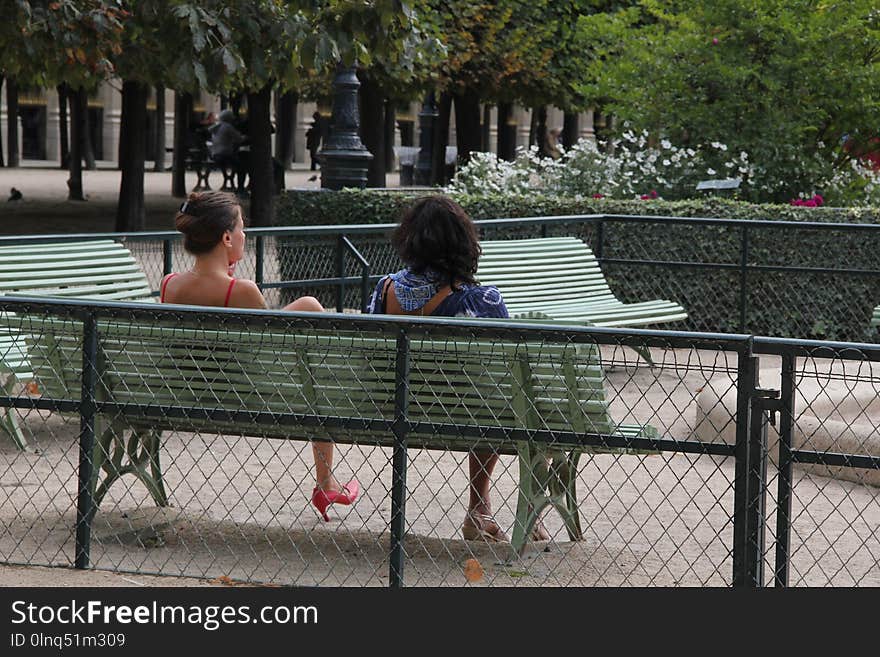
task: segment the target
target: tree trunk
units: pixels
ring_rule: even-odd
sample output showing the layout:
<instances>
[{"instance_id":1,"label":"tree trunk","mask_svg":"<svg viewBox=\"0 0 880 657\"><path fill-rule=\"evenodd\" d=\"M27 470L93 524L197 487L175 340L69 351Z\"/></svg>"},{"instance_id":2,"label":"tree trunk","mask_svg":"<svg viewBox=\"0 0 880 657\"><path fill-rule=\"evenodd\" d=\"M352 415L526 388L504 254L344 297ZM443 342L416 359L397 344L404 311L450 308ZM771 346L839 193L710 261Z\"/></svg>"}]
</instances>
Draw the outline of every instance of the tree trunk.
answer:
<instances>
[{"instance_id":1,"label":"tree trunk","mask_svg":"<svg viewBox=\"0 0 880 657\"><path fill-rule=\"evenodd\" d=\"M120 131L120 158L121 178L117 209L115 231L120 232L136 231L145 229L144 192L144 175L146 147L143 130L146 120L146 104L149 86L140 82L128 80L122 84L122 109Z\"/></svg>"},{"instance_id":2,"label":"tree trunk","mask_svg":"<svg viewBox=\"0 0 880 657\"><path fill-rule=\"evenodd\" d=\"M287 91L278 97L276 116L276 143L275 152L285 169L290 168L295 156L296 114L299 95L296 91Z\"/></svg>"},{"instance_id":3,"label":"tree trunk","mask_svg":"<svg viewBox=\"0 0 880 657\"><path fill-rule=\"evenodd\" d=\"M270 117L272 84L268 84L257 92L247 92L248 108L248 129L250 148L250 225L255 226L271 226L273 219L274 188L272 154L271 156L271 128Z\"/></svg>"},{"instance_id":4,"label":"tree trunk","mask_svg":"<svg viewBox=\"0 0 880 657\"><path fill-rule=\"evenodd\" d=\"M0 167L5 167L4 159L2 143L3 144L2 134L0 134ZM0 75L0 90L2 90L3 83L5 79L4 75Z\"/></svg>"},{"instance_id":5,"label":"tree trunk","mask_svg":"<svg viewBox=\"0 0 880 657\"><path fill-rule=\"evenodd\" d=\"M82 181L82 152L83 140L82 131L85 123L82 116L82 104L79 97L87 95L85 90L81 87L70 91L69 95L71 112L70 133L70 151L68 160L69 168L69 178L67 183L69 189L68 200L84 201Z\"/></svg>"},{"instance_id":6,"label":"tree trunk","mask_svg":"<svg viewBox=\"0 0 880 657\"><path fill-rule=\"evenodd\" d=\"M458 154L458 163L463 165L470 161L471 152L480 152L482 138L480 121L481 117L479 96L475 91L468 89L462 93L454 95L456 128L456 139Z\"/></svg>"},{"instance_id":7,"label":"tree trunk","mask_svg":"<svg viewBox=\"0 0 880 657\"><path fill-rule=\"evenodd\" d=\"M394 150L396 127L396 110L393 102L386 99L384 107L385 126L384 133L384 139L385 169L386 173L392 172L394 165Z\"/></svg>"},{"instance_id":8,"label":"tree trunk","mask_svg":"<svg viewBox=\"0 0 880 657\"><path fill-rule=\"evenodd\" d=\"M79 119L82 124L80 128L80 136L81 142L80 149L80 153L86 170L97 170L92 139L88 106L88 92L84 89L77 95L76 102L80 103Z\"/></svg>"},{"instance_id":9,"label":"tree trunk","mask_svg":"<svg viewBox=\"0 0 880 657\"><path fill-rule=\"evenodd\" d=\"M546 142L547 130L546 125L547 111L546 106L541 106L533 109L532 116L530 139L530 145L537 145L538 149L538 154L542 157L546 157Z\"/></svg>"},{"instance_id":10,"label":"tree trunk","mask_svg":"<svg viewBox=\"0 0 880 657\"><path fill-rule=\"evenodd\" d=\"M61 83L56 88L58 96L59 108L59 132L60 154L60 165L62 169L68 168L70 153L68 135L68 110L69 87L66 83Z\"/></svg>"},{"instance_id":11,"label":"tree trunk","mask_svg":"<svg viewBox=\"0 0 880 657\"><path fill-rule=\"evenodd\" d=\"M96 164L91 134L88 107L88 95L83 89L76 100L80 105L80 119L82 123L80 130L80 137L82 142L80 151L85 162L85 166L87 170L96 170Z\"/></svg>"},{"instance_id":12,"label":"tree trunk","mask_svg":"<svg viewBox=\"0 0 880 657\"><path fill-rule=\"evenodd\" d=\"M565 148L570 149L576 144L579 138L580 127L579 124L579 114L574 112L565 112L564 117L562 136L562 141Z\"/></svg>"},{"instance_id":13,"label":"tree trunk","mask_svg":"<svg viewBox=\"0 0 880 657\"><path fill-rule=\"evenodd\" d=\"M491 105L487 103L483 107L483 115L481 129L481 150L484 152L490 152L491 129Z\"/></svg>"},{"instance_id":14,"label":"tree trunk","mask_svg":"<svg viewBox=\"0 0 880 657\"><path fill-rule=\"evenodd\" d=\"M431 184L436 185L445 185L447 181L445 158L445 153L448 143L452 101L452 95L448 92L442 92L438 102L438 114L432 151L433 161L432 161Z\"/></svg>"},{"instance_id":15,"label":"tree trunk","mask_svg":"<svg viewBox=\"0 0 880 657\"><path fill-rule=\"evenodd\" d=\"M359 91L360 107L360 132L361 140L366 148L373 156L368 165L367 180L367 187L385 187L386 183L384 130L385 132L384 101L381 89L376 81L365 71L358 71L358 78L361 84Z\"/></svg>"},{"instance_id":16,"label":"tree trunk","mask_svg":"<svg viewBox=\"0 0 880 657\"><path fill-rule=\"evenodd\" d=\"M186 197L185 162L187 147L187 135L189 131L189 107L191 100L191 94L176 91L174 98L174 130L172 162L172 196L180 198Z\"/></svg>"},{"instance_id":17,"label":"tree trunk","mask_svg":"<svg viewBox=\"0 0 880 657\"><path fill-rule=\"evenodd\" d=\"M155 89L156 97L156 129L154 149L154 171L163 172L166 170L165 163L165 143L166 139L165 128L165 116L166 112L165 103L165 87L162 85L157 85Z\"/></svg>"},{"instance_id":18,"label":"tree trunk","mask_svg":"<svg viewBox=\"0 0 880 657\"><path fill-rule=\"evenodd\" d=\"M497 121L497 158L509 161L514 161L516 154L516 134L517 126L513 119L513 107L512 103L500 103L498 106Z\"/></svg>"},{"instance_id":19,"label":"tree trunk","mask_svg":"<svg viewBox=\"0 0 880 657\"><path fill-rule=\"evenodd\" d=\"M6 84L7 106L7 145L8 151L7 166L12 167L18 167L20 164L19 140L18 129L19 124L18 87L17 82L12 78L6 78Z\"/></svg>"}]
</instances>

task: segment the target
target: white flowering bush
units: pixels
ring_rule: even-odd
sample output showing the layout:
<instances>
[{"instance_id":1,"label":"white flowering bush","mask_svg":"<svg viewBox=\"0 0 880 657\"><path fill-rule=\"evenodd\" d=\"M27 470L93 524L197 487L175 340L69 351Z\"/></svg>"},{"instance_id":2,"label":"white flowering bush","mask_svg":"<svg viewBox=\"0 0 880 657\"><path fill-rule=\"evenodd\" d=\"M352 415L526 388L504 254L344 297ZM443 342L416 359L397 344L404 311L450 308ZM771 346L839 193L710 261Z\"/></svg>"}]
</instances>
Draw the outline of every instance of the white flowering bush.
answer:
<instances>
[{"instance_id":1,"label":"white flowering bush","mask_svg":"<svg viewBox=\"0 0 880 657\"><path fill-rule=\"evenodd\" d=\"M656 145L649 144L647 133L627 132L619 139L603 145L603 150L592 140L580 140L569 150L561 149L562 157L557 160L539 157L536 147L518 150L514 162L501 161L491 153L474 154L470 162L459 171L449 187L450 192L476 194L491 192L523 194L539 190L565 195L600 196L615 198L685 198L692 195L699 180L723 177L748 178L753 172L747 153L727 157L727 146L714 142L704 149L680 148L663 139Z\"/></svg>"},{"instance_id":2,"label":"white flowering bush","mask_svg":"<svg viewBox=\"0 0 880 657\"><path fill-rule=\"evenodd\" d=\"M880 173L852 159L844 167L817 154L810 158L804 158L792 150L787 169L780 173L753 162L747 152L732 153L724 143L716 142L694 147L679 147L665 138L653 143L645 131L639 134L629 131L605 145L583 138L569 150L562 149L562 157L556 160L539 156L536 147L518 150L514 162L499 160L493 153L474 153L469 163L460 169L447 189L451 193L472 194L501 193L524 195L538 191L572 197L605 197L619 199L683 199L698 196L696 186L701 180L739 178L741 182L737 195L743 198L762 201L779 197L793 180L812 180L811 188L800 191L800 199L810 199L819 194L840 204L863 205L880 203Z\"/></svg>"}]
</instances>

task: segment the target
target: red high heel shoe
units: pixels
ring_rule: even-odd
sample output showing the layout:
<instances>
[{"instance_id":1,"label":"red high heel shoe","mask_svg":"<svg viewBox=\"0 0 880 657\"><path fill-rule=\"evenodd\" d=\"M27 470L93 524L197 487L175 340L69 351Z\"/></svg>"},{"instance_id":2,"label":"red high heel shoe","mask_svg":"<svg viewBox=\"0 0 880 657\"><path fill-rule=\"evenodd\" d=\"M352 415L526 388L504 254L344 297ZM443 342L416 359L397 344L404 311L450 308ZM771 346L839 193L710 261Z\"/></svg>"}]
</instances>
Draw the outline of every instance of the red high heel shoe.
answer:
<instances>
[{"instance_id":1,"label":"red high heel shoe","mask_svg":"<svg viewBox=\"0 0 880 657\"><path fill-rule=\"evenodd\" d=\"M357 498L359 494L359 485L357 480L352 480L343 486L341 491L325 491L319 488L314 488L311 500L312 503L323 518L323 520L329 522L329 517L326 512L326 509L333 504L351 505Z\"/></svg>"}]
</instances>

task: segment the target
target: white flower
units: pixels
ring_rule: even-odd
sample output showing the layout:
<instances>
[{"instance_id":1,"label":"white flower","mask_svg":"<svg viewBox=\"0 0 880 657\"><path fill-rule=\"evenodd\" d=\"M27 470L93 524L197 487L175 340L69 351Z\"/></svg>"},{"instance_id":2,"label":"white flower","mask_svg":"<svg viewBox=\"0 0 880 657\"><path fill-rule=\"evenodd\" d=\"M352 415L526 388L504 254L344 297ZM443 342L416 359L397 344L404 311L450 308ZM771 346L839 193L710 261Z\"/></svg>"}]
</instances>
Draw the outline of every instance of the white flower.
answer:
<instances>
[{"instance_id":1,"label":"white flower","mask_svg":"<svg viewBox=\"0 0 880 657\"><path fill-rule=\"evenodd\" d=\"M715 175L716 173L715 169L709 168L706 171L708 175Z\"/></svg>"},{"instance_id":2,"label":"white flower","mask_svg":"<svg viewBox=\"0 0 880 657\"><path fill-rule=\"evenodd\" d=\"M672 145L670 141L665 139L660 142L663 149L670 149Z\"/></svg>"}]
</instances>

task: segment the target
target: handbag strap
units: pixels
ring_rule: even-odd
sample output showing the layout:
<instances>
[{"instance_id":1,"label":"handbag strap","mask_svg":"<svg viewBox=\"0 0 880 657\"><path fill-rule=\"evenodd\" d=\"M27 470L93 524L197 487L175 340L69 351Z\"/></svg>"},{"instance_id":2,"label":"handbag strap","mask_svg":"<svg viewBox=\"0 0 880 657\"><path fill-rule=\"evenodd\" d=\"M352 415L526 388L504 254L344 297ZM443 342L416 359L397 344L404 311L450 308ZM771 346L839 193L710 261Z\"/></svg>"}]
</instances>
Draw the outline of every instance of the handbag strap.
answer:
<instances>
[{"instance_id":1,"label":"handbag strap","mask_svg":"<svg viewBox=\"0 0 880 657\"><path fill-rule=\"evenodd\" d=\"M417 310L410 311L406 311L402 309L393 292L392 281L390 277L385 280L382 295L382 310L384 314L407 315L420 315L422 316L431 315L436 308L451 294L452 288L448 285L439 288L436 294L423 306ZM391 301L391 307L389 310L389 297Z\"/></svg>"}]
</instances>

